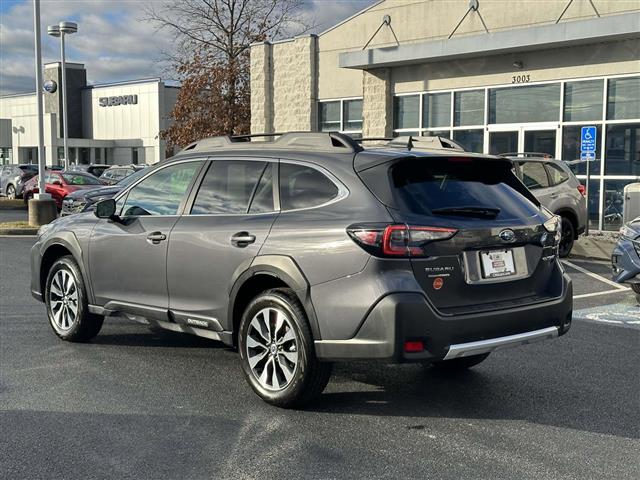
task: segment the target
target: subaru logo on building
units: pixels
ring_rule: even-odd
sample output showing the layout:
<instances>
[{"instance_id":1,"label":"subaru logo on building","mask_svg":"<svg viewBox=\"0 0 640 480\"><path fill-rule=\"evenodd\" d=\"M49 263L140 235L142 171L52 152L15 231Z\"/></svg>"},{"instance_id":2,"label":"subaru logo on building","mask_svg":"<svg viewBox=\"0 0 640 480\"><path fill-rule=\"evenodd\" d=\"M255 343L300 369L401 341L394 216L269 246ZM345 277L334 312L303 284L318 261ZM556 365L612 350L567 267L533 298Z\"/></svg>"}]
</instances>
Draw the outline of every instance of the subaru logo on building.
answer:
<instances>
[{"instance_id":1,"label":"subaru logo on building","mask_svg":"<svg viewBox=\"0 0 640 480\"><path fill-rule=\"evenodd\" d=\"M510 229L504 229L506 230L502 230L499 234L499 237L505 242L510 242L508 243L515 241L516 236L514 231Z\"/></svg>"}]
</instances>

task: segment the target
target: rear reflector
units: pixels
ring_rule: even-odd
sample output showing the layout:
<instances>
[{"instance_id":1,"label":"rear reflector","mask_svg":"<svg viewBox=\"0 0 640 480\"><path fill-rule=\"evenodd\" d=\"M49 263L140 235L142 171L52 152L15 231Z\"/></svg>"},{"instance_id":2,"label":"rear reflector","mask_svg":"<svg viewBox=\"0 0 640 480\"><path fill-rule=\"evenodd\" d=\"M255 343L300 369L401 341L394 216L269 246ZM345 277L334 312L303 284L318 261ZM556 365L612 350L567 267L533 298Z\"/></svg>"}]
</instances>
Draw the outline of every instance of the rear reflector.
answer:
<instances>
[{"instance_id":1,"label":"rear reflector","mask_svg":"<svg viewBox=\"0 0 640 480\"><path fill-rule=\"evenodd\" d=\"M424 351L424 342L421 340L414 340L412 341L405 341L404 347L404 351L407 353L418 353Z\"/></svg>"},{"instance_id":2,"label":"rear reflector","mask_svg":"<svg viewBox=\"0 0 640 480\"><path fill-rule=\"evenodd\" d=\"M586 188L583 184L579 184L577 188L580 193L584 196L586 196Z\"/></svg>"}]
</instances>

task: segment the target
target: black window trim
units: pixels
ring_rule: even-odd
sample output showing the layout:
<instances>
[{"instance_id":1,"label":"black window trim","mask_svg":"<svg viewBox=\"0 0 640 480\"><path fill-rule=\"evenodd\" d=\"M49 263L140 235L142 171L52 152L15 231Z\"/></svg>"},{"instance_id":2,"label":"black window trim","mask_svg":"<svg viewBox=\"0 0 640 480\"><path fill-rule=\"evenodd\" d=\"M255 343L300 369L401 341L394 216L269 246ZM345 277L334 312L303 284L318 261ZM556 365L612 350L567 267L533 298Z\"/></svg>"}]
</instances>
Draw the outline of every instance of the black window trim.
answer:
<instances>
[{"instance_id":1,"label":"black window trim","mask_svg":"<svg viewBox=\"0 0 640 480\"><path fill-rule=\"evenodd\" d=\"M542 165L544 171L547 178L548 186L543 186L531 188L532 187L525 187L533 191L546 188L550 188L554 186L551 180L551 178L545 162L537 161L522 161L518 162L521 174L521 180L524 185L524 173L522 168L524 164L529 163L537 163Z\"/></svg>"}]
</instances>

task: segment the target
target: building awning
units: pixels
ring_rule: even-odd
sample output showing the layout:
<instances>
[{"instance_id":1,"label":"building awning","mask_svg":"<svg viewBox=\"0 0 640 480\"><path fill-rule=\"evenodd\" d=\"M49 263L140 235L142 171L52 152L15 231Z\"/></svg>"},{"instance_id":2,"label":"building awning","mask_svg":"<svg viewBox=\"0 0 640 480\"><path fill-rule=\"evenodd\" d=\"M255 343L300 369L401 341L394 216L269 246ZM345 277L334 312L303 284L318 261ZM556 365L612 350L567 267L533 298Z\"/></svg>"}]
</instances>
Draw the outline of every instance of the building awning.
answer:
<instances>
[{"instance_id":1,"label":"building awning","mask_svg":"<svg viewBox=\"0 0 640 480\"><path fill-rule=\"evenodd\" d=\"M339 59L339 66L343 68L360 69L399 66L491 55L564 47L635 38L640 38L640 13L634 12L620 15L614 15L578 21L568 21L556 24L531 27L441 40L341 53Z\"/></svg>"}]
</instances>

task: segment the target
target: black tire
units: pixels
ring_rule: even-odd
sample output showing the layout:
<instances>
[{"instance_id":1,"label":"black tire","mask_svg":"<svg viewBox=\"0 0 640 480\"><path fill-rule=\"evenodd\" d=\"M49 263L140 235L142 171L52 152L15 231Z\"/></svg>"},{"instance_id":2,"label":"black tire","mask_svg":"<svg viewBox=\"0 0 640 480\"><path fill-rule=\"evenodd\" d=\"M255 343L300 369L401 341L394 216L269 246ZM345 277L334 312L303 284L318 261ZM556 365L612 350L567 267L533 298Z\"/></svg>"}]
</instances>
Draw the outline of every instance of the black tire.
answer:
<instances>
[{"instance_id":1,"label":"black tire","mask_svg":"<svg viewBox=\"0 0 640 480\"><path fill-rule=\"evenodd\" d=\"M332 369L332 364L319 361L316 357L311 330L304 310L297 297L290 289L280 288L266 291L255 298L247 307L242 317L238 334L238 344L243 372L247 381L254 391L266 402L279 407L288 408L302 406L320 395L328 383ZM252 323L264 310L282 312L288 321L271 335L271 326L268 333L270 340L260 339L264 344L270 341L274 344L278 338L277 333L283 331L289 333L289 326L295 335L294 343L291 352L297 353L297 362L290 380L282 382L286 385L279 389L270 388L262 384L258 376L261 360L254 364L256 370L252 369L248 358L250 354L246 343L254 343L249 340L249 335L255 342L256 332ZM267 379L269 364L273 355L273 363L270 370L275 377L276 362L280 362L280 353L272 352L267 348L259 347L250 350L264 353L263 372L267 371ZM283 369L278 364L279 372L283 374ZM267 322L272 322L270 315ZM285 379L281 375L279 379Z\"/></svg>"},{"instance_id":2,"label":"black tire","mask_svg":"<svg viewBox=\"0 0 640 480\"><path fill-rule=\"evenodd\" d=\"M79 342L87 342L99 333L105 317L89 313L88 308L86 290L81 272L72 256L65 256L58 259L52 266L48 273L45 288L45 302L50 325L57 336L66 341ZM76 289L70 288L67 292L61 284L60 278L71 278ZM66 307L70 317L64 317ZM60 292L65 295L63 301ZM76 309L75 316L73 310L74 305Z\"/></svg>"},{"instance_id":3,"label":"black tire","mask_svg":"<svg viewBox=\"0 0 640 480\"><path fill-rule=\"evenodd\" d=\"M634 283L636 284L631 284L631 287L632 289L636 294L640 295L640 284L638 283Z\"/></svg>"},{"instance_id":4,"label":"black tire","mask_svg":"<svg viewBox=\"0 0 640 480\"><path fill-rule=\"evenodd\" d=\"M30 201L33 197L33 193L32 192L28 192L28 193L23 194L23 198L25 205L28 205L29 199Z\"/></svg>"},{"instance_id":5,"label":"black tire","mask_svg":"<svg viewBox=\"0 0 640 480\"><path fill-rule=\"evenodd\" d=\"M6 195L8 199L16 199L16 191L14 186L10 184L9 184L6 189Z\"/></svg>"},{"instance_id":6,"label":"black tire","mask_svg":"<svg viewBox=\"0 0 640 480\"><path fill-rule=\"evenodd\" d=\"M465 370L469 368L473 367L479 364L485 360L489 356L489 352L484 354L476 355L434 362L433 361L432 366L442 371L448 371L453 372Z\"/></svg>"},{"instance_id":7,"label":"black tire","mask_svg":"<svg viewBox=\"0 0 640 480\"><path fill-rule=\"evenodd\" d=\"M559 248L558 252L560 257L564 258L568 257L572 249L574 243L575 237L575 229L573 224L569 218L562 216L561 219L561 236Z\"/></svg>"}]
</instances>

